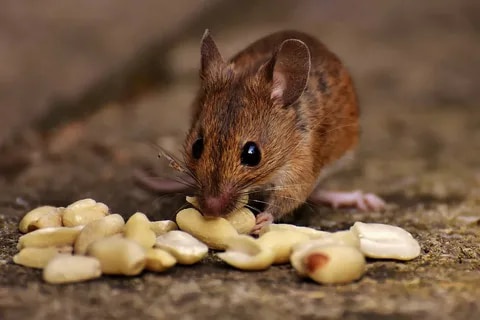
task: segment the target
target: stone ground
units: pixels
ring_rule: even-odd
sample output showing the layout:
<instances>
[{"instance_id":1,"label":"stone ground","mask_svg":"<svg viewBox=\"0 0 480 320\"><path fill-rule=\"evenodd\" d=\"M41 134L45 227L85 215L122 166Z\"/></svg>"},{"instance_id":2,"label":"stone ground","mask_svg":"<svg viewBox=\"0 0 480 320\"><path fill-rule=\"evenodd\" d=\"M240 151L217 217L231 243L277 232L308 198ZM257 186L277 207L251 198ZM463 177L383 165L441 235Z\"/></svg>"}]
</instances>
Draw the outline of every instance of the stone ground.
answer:
<instances>
[{"instance_id":1,"label":"stone ground","mask_svg":"<svg viewBox=\"0 0 480 320\"><path fill-rule=\"evenodd\" d=\"M477 1L444 1L409 3L402 1L324 1L306 1L280 1L273 5L269 3L224 1L216 11L202 13L196 21L165 43L155 43L150 48L168 68L151 68L168 74L167 81L154 81L163 75L135 78L146 68L136 60L145 58L142 41L153 40L146 36L132 49L127 43L118 47L122 53L116 62L120 67L103 70L141 86L125 99L125 87L114 85L117 78L84 76L86 85L64 89L67 98L63 105L49 104L44 91L38 93L39 102L29 99L28 88L35 85L26 68L14 87L17 92L0 101L6 114L1 127L7 128L14 123L17 130L4 140L0 162L0 319L157 319L168 318L195 319L218 318L222 319L331 318L354 319L480 319L480 77L480 7ZM389 223L408 229L421 244L422 256L410 262L369 261L367 272L361 280L347 285L323 286L298 278L290 266L275 266L264 272L239 272L225 265L212 254L198 265L187 267L178 266L163 274L146 273L134 278L107 277L84 283L56 286L43 283L39 271L12 264L18 238L17 224L26 211L43 204L63 206L85 197L94 197L125 217L140 209L153 219L171 218L184 203L182 195L159 197L135 185L131 176L134 168L149 167L162 177L172 174L165 163L156 158L156 144L177 153L188 124L188 109L197 84L198 42L205 26L210 27L226 57L268 31L291 27L308 31L324 40L345 62L352 71L362 102L362 141L357 162L345 171L325 181L325 186L334 189L361 189L376 192L389 201L388 209L383 213L349 211L305 206L288 221L332 231L346 229L356 221ZM30 110L25 106L19 114L9 106L26 102L41 116L39 122L9 121ZM47 89L62 83L56 79L39 84ZM100 99L96 87L109 88ZM96 9L111 12L107 6ZM69 24L59 18L57 23Z\"/></svg>"}]
</instances>

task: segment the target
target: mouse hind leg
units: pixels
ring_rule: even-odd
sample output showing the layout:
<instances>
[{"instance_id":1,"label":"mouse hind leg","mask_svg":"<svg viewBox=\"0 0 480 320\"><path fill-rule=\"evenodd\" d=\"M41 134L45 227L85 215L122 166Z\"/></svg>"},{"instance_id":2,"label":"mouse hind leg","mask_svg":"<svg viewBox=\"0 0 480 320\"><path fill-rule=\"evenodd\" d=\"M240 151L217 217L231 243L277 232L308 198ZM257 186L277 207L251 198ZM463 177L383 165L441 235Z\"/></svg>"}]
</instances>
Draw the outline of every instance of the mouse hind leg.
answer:
<instances>
[{"instance_id":1,"label":"mouse hind leg","mask_svg":"<svg viewBox=\"0 0 480 320\"><path fill-rule=\"evenodd\" d=\"M370 211L368 210L379 211L385 209L386 202L376 195L371 193L363 193L362 191L358 190L347 192L335 191L331 191L325 190L318 188L309 196L309 201L316 204L326 204L332 206L333 208L346 207L351 207L359 209L363 211Z\"/></svg>"},{"instance_id":2,"label":"mouse hind leg","mask_svg":"<svg viewBox=\"0 0 480 320\"><path fill-rule=\"evenodd\" d=\"M308 199L309 203L329 205L334 208L345 207L351 207L366 211L372 210L377 211L384 209L386 204L385 201L376 195L371 193L365 193L359 190L345 192L324 190L318 184L324 179L335 174L336 173L349 167L353 164L355 157L355 151L353 150L348 152L338 160L333 163L322 170L320 176L317 180L317 186Z\"/></svg>"}]
</instances>

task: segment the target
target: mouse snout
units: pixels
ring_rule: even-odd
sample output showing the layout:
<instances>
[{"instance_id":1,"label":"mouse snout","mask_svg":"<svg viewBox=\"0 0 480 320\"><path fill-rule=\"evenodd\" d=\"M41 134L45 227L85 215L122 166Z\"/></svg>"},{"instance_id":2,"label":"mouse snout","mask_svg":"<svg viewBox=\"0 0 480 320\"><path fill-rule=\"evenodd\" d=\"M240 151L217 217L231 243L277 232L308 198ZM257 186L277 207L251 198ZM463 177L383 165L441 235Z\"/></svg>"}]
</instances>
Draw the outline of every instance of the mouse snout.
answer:
<instances>
[{"instance_id":1,"label":"mouse snout","mask_svg":"<svg viewBox=\"0 0 480 320\"><path fill-rule=\"evenodd\" d=\"M206 216L210 216L217 217L227 214L226 210L229 205L231 201L231 198L229 194L222 194L222 195L214 197L214 196L205 197L203 214Z\"/></svg>"}]
</instances>

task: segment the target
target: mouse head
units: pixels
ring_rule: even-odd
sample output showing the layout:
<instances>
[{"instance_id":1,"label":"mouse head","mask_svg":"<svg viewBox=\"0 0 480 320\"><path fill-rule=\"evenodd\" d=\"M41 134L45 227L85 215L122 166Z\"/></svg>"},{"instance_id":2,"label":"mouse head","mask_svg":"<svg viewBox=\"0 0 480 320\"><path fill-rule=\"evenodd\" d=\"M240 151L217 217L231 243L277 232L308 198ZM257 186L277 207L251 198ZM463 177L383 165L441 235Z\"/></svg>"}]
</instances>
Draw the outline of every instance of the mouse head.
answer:
<instances>
[{"instance_id":1,"label":"mouse head","mask_svg":"<svg viewBox=\"0 0 480 320\"><path fill-rule=\"evenodd\" d=\"M194 109L192 125L184 145L185 165L195 179L198 185L197 199L202 213L208 216L222 216L236 208L241 197L275 181L281 170L288 170L288 160L293 157L302 137L302 127L298 100L304 91L307 84L310 67L310 56L308 48L302 41L292 39L284 41L268 58L262 61L252 60L252 68L235 68L234 63L225 62L207 29L201 43L201 89Z\"/></svg>"}]
</instances>

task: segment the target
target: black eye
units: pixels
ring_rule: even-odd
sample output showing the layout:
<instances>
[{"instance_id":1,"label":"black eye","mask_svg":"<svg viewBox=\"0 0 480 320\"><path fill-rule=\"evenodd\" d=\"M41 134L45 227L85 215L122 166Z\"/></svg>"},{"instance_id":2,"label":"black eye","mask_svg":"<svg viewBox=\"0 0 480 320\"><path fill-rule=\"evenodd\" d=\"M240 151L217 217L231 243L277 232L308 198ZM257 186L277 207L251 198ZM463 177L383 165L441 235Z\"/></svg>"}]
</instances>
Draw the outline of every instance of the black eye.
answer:
<instances>
[{"instance_id":1,"label":"black eye","mask_svg":"<svg viewBox=\"0 0 480 320\"><path fill-rule=\"evenodd\" d=\"M200 138L196 140L192 146L192 153L194 158L198 160L201 156L203 151L204 144L203 143L203 138Z\"/></svg>"},{"instance_id":2,"label":"black eye","mask_svg":"<svg viewBox=\"0 0 480 320\"><path fill-rule=\"evenodd\" d=\"M244 145L241 156L241 163L242 165L251 166L255 166L259 164L261 159L261 155L260 150L257 145L253 142L249 141Z\"/></svg>"}]
</instances>

